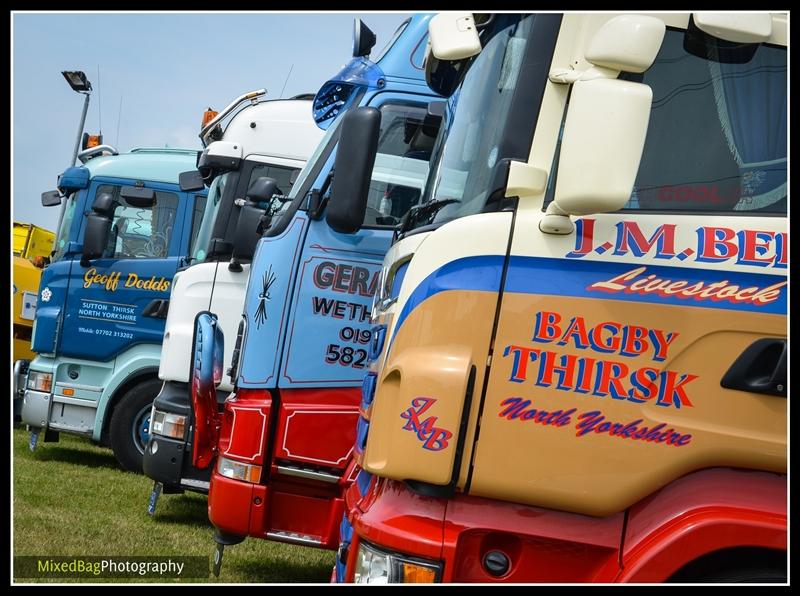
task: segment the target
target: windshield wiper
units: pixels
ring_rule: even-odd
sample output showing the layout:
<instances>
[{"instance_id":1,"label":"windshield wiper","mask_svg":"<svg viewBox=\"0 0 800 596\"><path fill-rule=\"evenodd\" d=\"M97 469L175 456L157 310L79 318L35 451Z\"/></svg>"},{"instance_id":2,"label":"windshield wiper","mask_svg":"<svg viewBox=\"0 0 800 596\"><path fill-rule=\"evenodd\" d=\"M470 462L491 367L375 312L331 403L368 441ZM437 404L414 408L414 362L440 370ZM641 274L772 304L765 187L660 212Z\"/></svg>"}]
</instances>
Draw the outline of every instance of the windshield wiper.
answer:
<instances>
[{"instance_id":1,"label":"windshield wiper","mask_svg":"<svg viewBox=\"0 0 800 596\"><path fill-rule=\"evenodd\" d=\"M462 201L448 197L447 199L438 199L422 204L416 205L409 210L402 222L399 229L399 234L403 234L412 228L422 217L430 217L434 215L440 210L447 205L455 203L459 203Z\"/></svg>"}]
</instances>

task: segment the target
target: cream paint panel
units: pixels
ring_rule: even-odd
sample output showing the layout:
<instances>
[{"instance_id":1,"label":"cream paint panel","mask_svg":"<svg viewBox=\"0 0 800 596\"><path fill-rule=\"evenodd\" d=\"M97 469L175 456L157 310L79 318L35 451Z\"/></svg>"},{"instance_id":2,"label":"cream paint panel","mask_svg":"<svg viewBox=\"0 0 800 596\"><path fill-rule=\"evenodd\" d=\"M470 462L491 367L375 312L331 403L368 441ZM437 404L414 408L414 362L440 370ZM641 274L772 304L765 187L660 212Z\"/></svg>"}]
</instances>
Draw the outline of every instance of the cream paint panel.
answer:
<instances>
[{"instance_id":1,"label":"cream paint panel","mask_svg":"<svg viewBox=\"0 0 800 596\"><path fill-rule=\"evenodd\" d=\"M606 515L620 511L685 473L705 467L728 466L786 472L787 399L721 388L718 381L744 348L760 337L786 336L785 316L624 302L609 300L511 293L505 295L476 453L470 494L593 515ZM506 345L519 345L577 357L619 362L633 371L643 366L697 376L684 384L688 402L680 408L618 399L536 384L539 371L539 360L530 363L521 382L510 381L513 357L502 357ZM570 342L560 347L556 342L538 343L531 341L535 313L542 311L559 312L565 328L570 317L581 316L588 326L609 320L679 333L669 346L667 359L658 363L651 358L652 350L632 358L580 349ZM641 419L640 427L652 428L660 423L692 438L682 446L616 437L605 433L576 434L581 413L600 411L608 422L628 424ZM529 420L500 418L503 400L516 397L530 400L530 407L552 413L576 408L564 426L542 424ZM577 373L571 381L577 387Z\"/></svg>"},{"instance_id":2,"label":"cream paint panel","mask_svg":"<svg viewBox=\"0 0 800 596\"><path fill-rule=\"evenodd\" d=\"M511 213L503 212L468 216L445 224L432 233L427 235L418 246L404 278L394 312L400 313L412 293L426 277L447 263L465 257L484 255L505 255L508 247ZM397 317L393 317L392 325L387 331L387 344L393 336Z\"/></svg>"},{"instance_id":3,"label":"cream paint panel","mask_svg":"<svg viewBox=\"0 0 800 596\"><path fill-rule=\"evenodd\" d=\"M606 242L613 244L617 241L617 224L622 221L634 222L648 240L662 224L675 224L674 239L676 253L689 249L695 252L683 261L675 257L669 259L655 258L656 247L651 248L644 256L637 257L629 250L626 254L614 255L614 247L601 254L593 251L579 258L581 260L675 267L777 275L787 275L787 269L767 266L737 264L737 257L718 262L698 262L696 258L699 251L697 230L704 227L715 227L733 230L752 230L779 233L787 233L787 220L783 217L727 216L689 215L657 213L649 214L630 212L617 212L587 216L585 220L595 220L592 246L596 247ZM510 254L562 258L575 249L579 239L575 230L570 235L555 235L542 233L537 226L544 213L530 202L519 208ZM758 258L767 259L775 257L778 243L772 240L766 253ZM733 237L732 242L738 244L738 240Z\"/></svg>"}]
</instances>

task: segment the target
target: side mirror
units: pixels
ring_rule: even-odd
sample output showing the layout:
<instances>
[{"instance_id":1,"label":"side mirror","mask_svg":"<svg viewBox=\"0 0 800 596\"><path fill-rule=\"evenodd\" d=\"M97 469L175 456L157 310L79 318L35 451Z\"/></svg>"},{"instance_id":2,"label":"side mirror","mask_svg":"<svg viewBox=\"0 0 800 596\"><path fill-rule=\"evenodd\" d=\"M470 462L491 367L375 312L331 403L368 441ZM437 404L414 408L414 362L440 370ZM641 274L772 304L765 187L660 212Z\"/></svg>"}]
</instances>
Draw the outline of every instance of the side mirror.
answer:
<instances>
[{"instance_id":1,"label":"side mirror","mask_svg":"<svg viewBox=\"0 0 800 596\"><path fill-rule=\"evenodd\" d=\"M92 209L95 213L109 217L112 215L115 207L115 203L113 195L109 193L101 193L95 197L92 207Z\"/></svg>"},{"instance_id":2,"label":"side mirror","mask_svg":"<svg viewBox=\"0 0 800 596\"><path fill-rule=\"evenodd\" d=\"M331 187L331 196L326 215L327 222L334 231L341 233L353 233L360 228L364 220L371 176L376 156L381 118L380 110L372 107L358 107L345 113L335 160L333 181Z\"/></svg>"},{"instance_id":3,"label":"side mirror","mask_svg":"<svg viewBox=\"0 0 800 596\"><path fill-rule=\"evenodd\" d=\"M101 193L95 197L92 207L92 213L87 214L82 253L81 266L88 267L89 261L102 256L107 246L115 203L113 195L109 193Z\"/></svg>"},{"instance_id":4,"label":"side mirror","mask_svg":"<svg viewBox=\"0 0 800 596\"><path fill-rule=\"evenodd\" d=\"M242 271L240 261L247 261L252 259L260 236L258 230L262 217L266 214L266 210L259 207L255 204L248 201L240 208L233 242L232 257L228 270L235 271Z\"/></svg>"},{"instance_id":5,"label":"side mirror","mask_svg":"<svg viewBox=\"0 0 800 596\"><path fill-rule=\"evenodd\" d=\"M111 219L109 216L97 213L90 213L86 219L86 225L82 253L82 258L80 263L82 267L89 267L89 260L101 257L106 249L111 225Z\"/></svg>"},{"instance_id":6,"label":"side mirror","mask_svg":"<svg viewBox=\"0 0 800 596\"><path fill-rule=\"evenodd\" d=\"M122 186L120 193L121 197L130 205L137 208L152 208L155 204L155 194L154 189L128 186Z\"/></svg>"},{"instance_id":7,"label":"side mirror","mask_svg":"<svg viewBox=\"0 0 800 596\"><path fill-rule=\"evenodd\" d=\"M52 191L47 191L41 194L41 200L42 206L47 207L55 206L61 204L62 196L59 191L56 190Z\"/></svg>"},{"instance_id":8,"label":"side mirror","mask_svg":"<svg viewBox=\"0 0 800 596\"><path fill-rule=\"evenodd\" d=\"M362 22L360 18L356 18L354 22L353 45L353 57L368 57L376 42L376 35Z\"/></svg>"},{"instance_id":9,"label":"side mirror","mask_svg":"<svg viewBox=\"0 0 800 596\"><path fill-rule=\"evenodd\" d=\"M573 87L563 133L554 200L555 207L568 214L582 215L615 211L623 207L630 198L643 151L649 120L653 92L648 85L613 79L596 79L576 82Z\"/></svg>"},{"instance_id":10,"label":"side mirror","mask_svg":"<svg viewBox=\"0 0 800 596\"><path fill-rule=\"evenodd\" d=\"M481 50L481 44L474 18L471 12L445 12L438 14L431 18L428 25L431 54L439 60L461 60L478 54Z\"/></svg>"},{"instance_id":11,"label":"side mirror","mask_svg":"<svg viewBox=\"0 0 800 596\"><path fill-rule=\"evenodd\" d=\"M216 389L222 378L224 346L224 336L217 320L217 316L207 311L202 311L196 316L190 370L191 396L194 419L193 454L193 465L202 469L207 467L215 456L219 426L219 415L217 410Z\"/></svg>"},{"instance_id":12,"label":"side mirror","mask_svg":"<svg viewBox=\"0 0 800 596\"><path fill-rule=\"evenodd\" d=\"M268 202L276 192L277 188L277 183L275 179L268 177L259 177L251 183L246 195L247 198L256 203L261 202Z\"/></svg>"},{"instance_id":13,"label":"side mirror","mask_svg":"<svg viewBox=\"0 0 800 596\"><path fill-rule=\"evenodd\" d=\"M179 186L182 191L187 192L201 190L205 187L205 181L200 171L196 170L179 173Z\"/></svg>"}]
</instances>

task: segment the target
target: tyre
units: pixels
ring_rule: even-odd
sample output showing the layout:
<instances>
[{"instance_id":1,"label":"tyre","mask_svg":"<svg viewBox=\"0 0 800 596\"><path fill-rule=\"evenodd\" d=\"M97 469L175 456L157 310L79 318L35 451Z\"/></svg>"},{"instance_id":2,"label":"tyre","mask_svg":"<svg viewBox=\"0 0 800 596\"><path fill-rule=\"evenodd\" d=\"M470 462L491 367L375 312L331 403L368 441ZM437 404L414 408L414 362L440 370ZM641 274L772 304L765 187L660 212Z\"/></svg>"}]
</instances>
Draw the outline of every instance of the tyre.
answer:
<instances>
[{"instance_id":1,"label":"tyre","mask_svg":"<svg viewBox=\"0 0 800 596\"><path fill-rule=\"evenodd\" d=\"M161 389L162 383L159 379L149 379L135 385L124 393L114 409L109 426L110 445L119 464L123 469L134 472L142 473L142 461L144 449L149 438L150 417L152 404Z\"/></svg>"},{"instance_id":2,"label":"tyre","mask_svg":"<svg viewBox=\"0 0 800 596\"><path fill-rule=\"evenodd\" d=\"M748 568L722 571L714 572L696 580L703 583L787 583L787 577L786 571L764 567L765 568Z\"/></svg>"}]
</instances>

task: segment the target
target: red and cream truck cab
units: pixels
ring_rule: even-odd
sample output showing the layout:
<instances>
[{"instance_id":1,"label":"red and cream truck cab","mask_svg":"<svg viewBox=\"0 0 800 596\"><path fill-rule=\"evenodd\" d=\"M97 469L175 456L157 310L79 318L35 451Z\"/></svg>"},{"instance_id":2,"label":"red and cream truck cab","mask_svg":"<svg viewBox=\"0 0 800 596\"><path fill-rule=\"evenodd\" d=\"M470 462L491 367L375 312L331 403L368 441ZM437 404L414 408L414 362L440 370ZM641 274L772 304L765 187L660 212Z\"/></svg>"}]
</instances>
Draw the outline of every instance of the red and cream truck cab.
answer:
<instances>
[{"instance_id":1,"label":"red and cream truck cab","mask_svg":"<svg viewBox=\"0 0 800 596\"><path fill-rule=\"evenodd\" d=\"M334 581L365 583L440 582L786 582L787 572L787 18L780 14L494 14L445 13L431 19L426 72L430 87L449 98L423 196L384 260L373 310L372 364L363 384L355 452L362 470L346 495Z\"/></svg>"}]
</instances>

